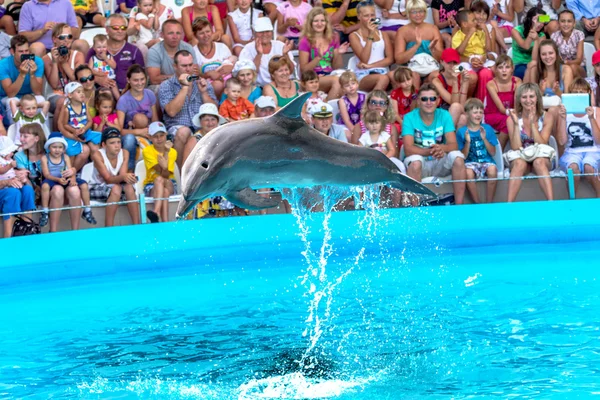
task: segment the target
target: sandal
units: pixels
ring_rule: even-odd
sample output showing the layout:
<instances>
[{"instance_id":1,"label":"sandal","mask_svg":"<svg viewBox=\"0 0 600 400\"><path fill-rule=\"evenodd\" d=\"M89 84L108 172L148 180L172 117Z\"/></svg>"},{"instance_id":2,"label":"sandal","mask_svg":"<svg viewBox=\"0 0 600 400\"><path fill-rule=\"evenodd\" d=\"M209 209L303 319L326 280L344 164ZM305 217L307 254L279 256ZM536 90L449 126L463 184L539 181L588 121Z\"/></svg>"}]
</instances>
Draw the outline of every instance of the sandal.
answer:
<instances>
[{"instance_id":1,"label":"sandal","mask_svg":"<svg viewBox=\"0 0 600 400\"><path fill-rule=\"evenodd\" d=\"M42 212L41 215L39 222L39 226L42 227L46 226L48 224L49 220L49 213L47 212Z\"/></svg>"},{"instance_id":2,"label":"sandal","mask_svg":"<svg viewBox=\"0 0 600 400\"><path fill-rule=\"evenodd\" d=\"M93 215L91 210L89 211L84 211L82 215L82 218L86 220L89 224L96 225L97 223L97 222Z\"/></svg>"}]
</instances>

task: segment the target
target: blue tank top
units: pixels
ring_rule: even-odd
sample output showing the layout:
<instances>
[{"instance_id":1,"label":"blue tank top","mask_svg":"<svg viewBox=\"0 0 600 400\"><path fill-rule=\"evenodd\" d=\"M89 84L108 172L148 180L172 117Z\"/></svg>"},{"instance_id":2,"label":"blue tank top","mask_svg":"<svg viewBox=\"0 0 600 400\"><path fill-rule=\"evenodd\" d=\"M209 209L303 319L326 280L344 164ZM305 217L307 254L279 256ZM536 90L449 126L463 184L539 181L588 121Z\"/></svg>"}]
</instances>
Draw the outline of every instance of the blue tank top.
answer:
<instances>
[{"instance_id":1,"label":"blue tank top","mask_svg":"<svg viewBox=\"0 0 600 400\"><path fill-rule=\"evenodd\" d=\"M50 157L48 155L48 167L50 175L57 178L61 178L62 176L62 172L67 169L66 168L66 163L64 157L64 153L59 163L55 164L51 161Z\"/></svg>"},{"instance_id":2,"label":"blue tank top","mask_svg":"<svg viewBox=\"0 0 600 400\"><path fill-rule=\"evenodd\" d=\"M425 53L429 55L432 55L430 50L429 48L431 41L429 40L422 40L422 42L417 51L415 55L423 53ZM408 42L407 45L406 50L410 49L416 45L416 42Z\"/></svg>"},{"instance_id":3,"label":"blue tank top","mask_svg":"<svg viewBox=\"0 0 600 400\"><path fill-rule=\"evenodd\" d=\"M72 107L72 104L69 102L67 105L67 109L69 113L69 125L76 129L84 127L87 123L87 107L85 103L82 103L81 113L76 113Z\"/></svg>"}]
</instances>

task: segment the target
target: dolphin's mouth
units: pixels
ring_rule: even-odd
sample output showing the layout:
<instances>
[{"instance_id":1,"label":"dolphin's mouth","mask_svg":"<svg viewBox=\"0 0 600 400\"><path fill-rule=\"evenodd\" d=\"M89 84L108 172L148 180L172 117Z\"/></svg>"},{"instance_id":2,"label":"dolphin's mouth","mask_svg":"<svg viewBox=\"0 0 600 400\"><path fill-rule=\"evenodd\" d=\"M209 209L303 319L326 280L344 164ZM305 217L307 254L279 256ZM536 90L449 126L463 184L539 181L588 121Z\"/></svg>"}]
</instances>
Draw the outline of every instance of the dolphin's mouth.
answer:
<instances>
[{"instance_id":1,"label":"dolphin's mouth","mask_svg":"<svg viewBox=\"0 0 600 400\"><path fill-rule=\"evenodd\" d=\"M197 200L187 200L184 198L182 198L178 205L178 207L176 213L176 217L177 219L181 219L185 217L192 211L195 206L199 201Z\"/></svg>"}]
</instances>

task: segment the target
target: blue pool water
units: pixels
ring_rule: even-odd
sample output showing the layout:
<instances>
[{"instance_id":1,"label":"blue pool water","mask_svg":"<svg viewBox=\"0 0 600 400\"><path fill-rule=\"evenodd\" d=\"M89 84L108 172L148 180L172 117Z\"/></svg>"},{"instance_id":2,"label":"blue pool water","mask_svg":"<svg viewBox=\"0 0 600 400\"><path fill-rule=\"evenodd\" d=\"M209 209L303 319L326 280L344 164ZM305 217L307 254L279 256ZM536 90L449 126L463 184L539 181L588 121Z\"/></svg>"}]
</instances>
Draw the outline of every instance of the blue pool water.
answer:
<instances>
[{"instance_id":1,"label":"blue pool water","mask_svg":"<svg viewBox=\"0 0 600 400\"><path fill-rule=\"evenodd\" d=\"M452 207L424 210L379 211L373 219L359 212L334 214L324 227L322 217L315 216L300 230L292 216L245 217L162 225L157 231L148 226L96 230L0 242L2 255L45 243L50 248L75 240L95 239L111 245L87 253L67 253L54 257L8 258L0 273L0 398L136 398L200 399L315 398L362 399L506 397L562 399L600 394L599 366L600 362L600 282L596 279L600 248L594 237L600 218L576 212L596 208L600 203L591 201ZM565 215L565 219L533 217L525 223L521 215Z\"/></svg>"}]
</instances>

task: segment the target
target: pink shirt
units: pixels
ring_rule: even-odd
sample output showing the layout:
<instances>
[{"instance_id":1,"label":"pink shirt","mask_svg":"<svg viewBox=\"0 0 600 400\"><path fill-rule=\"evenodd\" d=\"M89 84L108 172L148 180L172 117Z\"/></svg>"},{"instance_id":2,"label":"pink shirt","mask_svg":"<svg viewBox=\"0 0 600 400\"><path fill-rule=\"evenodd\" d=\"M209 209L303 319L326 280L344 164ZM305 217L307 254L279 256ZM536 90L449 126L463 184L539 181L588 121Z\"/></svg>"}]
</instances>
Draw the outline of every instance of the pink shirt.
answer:
<instances>
[{"instance_id":1,"label":"pink shirt","mask_svg":"<svg viewBox=\"0 0 600 400\"><path fill-rule=\"evenodd\" d=\"M287 1L280 3L277 7L277 11L283 15L284 21L290 18L295 18L298 20L299 26L295 27L291 27L285 32L284 36L289 37L300 37L300 33L305 21L308 14L312 8L308 3L301 2L299 6L295 7Z\"/></svg>"},{"instance_id":2,"label":"pink shirt","mask_svg":"<svg viewBox=\"0 0 600 400\"><path fill-rule=\"evenodd\" d=\"M115 113L108 115L107 118L108 122L114 124L117 122L118 118L117 114ZM101 124L102 120L101 116L97 115L92 120L94 124L99 125Z\"/></svg>"}]
</instances>

